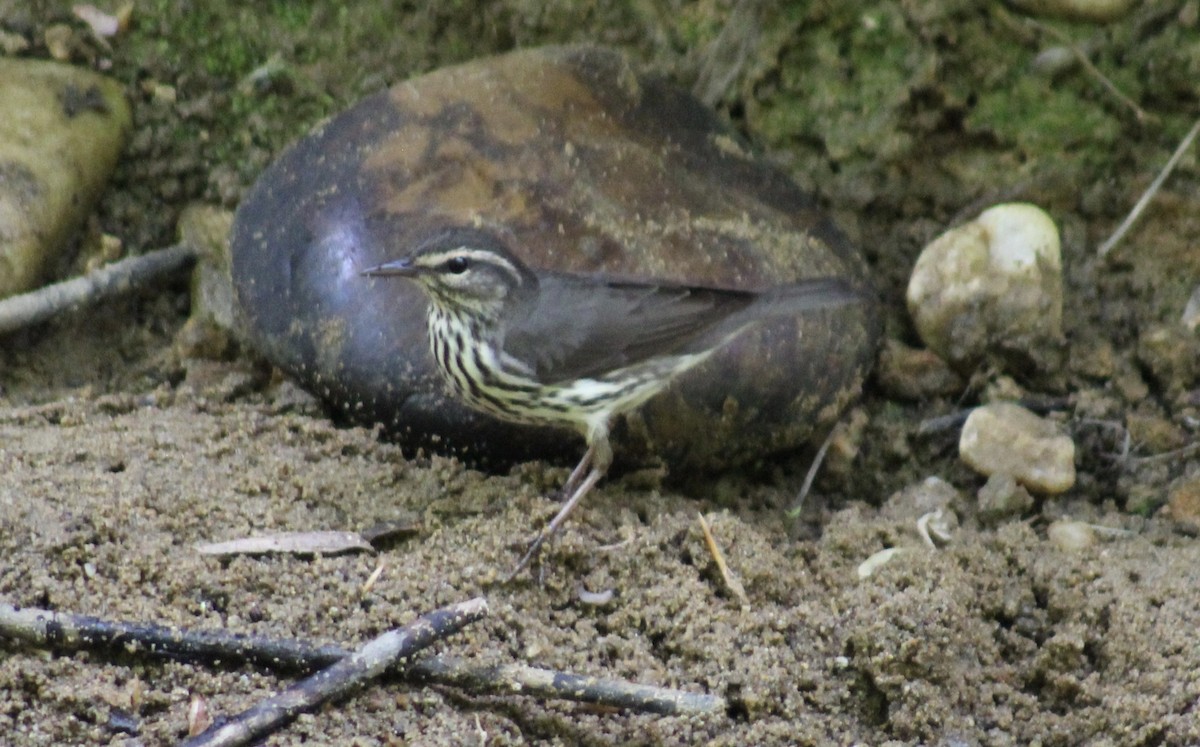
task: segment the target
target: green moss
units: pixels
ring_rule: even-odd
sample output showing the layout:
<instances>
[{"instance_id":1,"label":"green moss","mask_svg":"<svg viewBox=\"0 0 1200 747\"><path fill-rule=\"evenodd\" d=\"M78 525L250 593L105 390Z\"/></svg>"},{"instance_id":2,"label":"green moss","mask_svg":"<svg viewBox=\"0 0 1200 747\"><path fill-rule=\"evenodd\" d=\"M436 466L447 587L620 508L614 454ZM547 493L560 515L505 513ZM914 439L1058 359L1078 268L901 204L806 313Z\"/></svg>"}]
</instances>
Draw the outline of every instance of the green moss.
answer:
<instances>
[{"instance_id":1,"label":"green moss","mask_svg":"<svg viewBox=\"0 0 1200 747\"><path fill-rule=\"evenodd\" d=\"M1122 127L1116 117L1094 101L1084 98L1078 90L1065 87L1054 88L1047 79L1024 74L1005 86L982 93L966 120L966 126L969 131L988 133L1004 143L1016 145L1029 155L1086 145L1099 148L1111 143L1121 134Z\"/></svg>"},{"instance_id":2,"label":"green moss","mask_svg":"<svg viewBox=\"0 0 1200 747\"><path fill-rule=\"evenodd\" d=\"M861 5L819 9L821 16L798 20L794 6L781 20L785 25L801 25L796 43L786 45L768 98L757 98L747 110L756 132L773 144L801 141L820 141L833 161L838 161L864 154L890 159L906 151L911 143L901 121L911 90L930 77L931 62L927 53L920 49L898 6L886 5L871 8Z\"/></svg>"}]
</instances>

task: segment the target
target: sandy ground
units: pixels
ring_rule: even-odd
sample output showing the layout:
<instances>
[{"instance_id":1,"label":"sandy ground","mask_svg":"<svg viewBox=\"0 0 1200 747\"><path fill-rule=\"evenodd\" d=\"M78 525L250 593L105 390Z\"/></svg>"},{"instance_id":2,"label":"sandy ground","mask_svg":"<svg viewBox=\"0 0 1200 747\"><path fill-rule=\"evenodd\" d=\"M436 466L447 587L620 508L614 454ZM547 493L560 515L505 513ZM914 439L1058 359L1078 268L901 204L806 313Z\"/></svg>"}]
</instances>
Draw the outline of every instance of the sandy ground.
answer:
<instances>
[{"instance_id":1,"label":"sandy ground","mask_svg":"<svg viewBox=\"0 0 1200 747\"><path fill-rule=\"evenodd\" d=\"M785 455L741 472L674 483L640 472L606 482L546 556L545 583L499 581L556 505L547 495L566 469L537 462L488 476L447 458L403 452L370 430L332 423L314 401L241 350L204 361L182 355L177 338L188 311L184 284L5 338L0 346L0 601L85 614L354 645L436 606L484 594L492 615L437 648L484 662L517 662L725 695L730 712L701 719L616 713L574 704L387 683L303 717L267 744L712 744L1181 745L1200 743L1200 550L1194 528L1161 515L1169 491L1198 473L1197 457L1167 453L1197 438L1197 368L1155 350L1154 336L1175 321L1200 272L1196 161L1193 154L1114 262L1095 261L1094 246L1120 219L1187 128L1136 126L1085 77L1062 84L1108 116L1093 143L1042 155L998 125L984 138L954 96L979 70L945 65L945 87L912 85L894 139L870 137L889 152L847 155L845 142L818 148L771 133L770 98L751 99L741 114L866 249L889 309L888 336L916 344L901 298L912 259L959 212L1012 196L1039 201L1061 220L1067 274L1067 337L1060 366L1030 378L982 370L960 395L911 403L872 381L860 407L853 447L828 463L799 521L782 518L803 479L810 455ZM294 88L247 110L233 91L243 70L148 50L173 27L162 10L146 9L135 37L115 52L116 71L140 105L134 145L97 219L100 229L125 236L130 249L166 245L178 206L196 198L231 206L273 150L314 121L312 85L323 91L322 112L453 55L395 51L391 68L343 84L325 60L297 67ZM185 735L187 704L195 693L220 717L243 709L289 682L262 670L29 650L0 641L0 744L169 744ZM971 506L982 480L957 462L955 430L920 435L919 424L1012 388L1051 403L1079 445L1077 488L996 525L980 521ZM389 520L415 521L420 531L368 554L210 558L193 545L278 531L361 530ZM1107 50L1096 58L1129 85L1142 56L1192 54L1168 33L1188 20L1170 14L1167 21L1073 30L1125 53L1128 75ZM938 552L923 549L914 526L920 512L893 493L936 475L958 487L961 525ZM923 31L910 50L955 49L997 16L916 17L906 20ZM259 65L275 45L299 57L322 19L299 25L275 16L246 32L260 44L245 66ZM511 20L527 10L512 3L477 22L500 28L486 46L580 38ZM49 24L70 19L59 4L0 5L5 28L36 37ZM640 50L671 73L687 67L635 32L616 39L612 19L586 19L579 34ZM1046 537L1049 523L1065 515L1115 530L1085 549L1067 552ZM724 586L702 539L696 515L704 512L750 600L744 608ZM1195 94L1165 72L1139 96L1161 111L1194 109ZM887 547L911 547L864 581L855 571L867 557ZM851 39L863 21L811 18L796 33L824 24ZM178 85L180 104L155 100L144 77ZM794 57L783 47L778 75L754 74L786 90ZM580 589L616 592L606 605L581 602ZM1037 45L992 33L1031 56ZM370 70L357 46L344 64ZM361 586L381 562L385 569L366 595Z\"/></svg>"}]
</instances>

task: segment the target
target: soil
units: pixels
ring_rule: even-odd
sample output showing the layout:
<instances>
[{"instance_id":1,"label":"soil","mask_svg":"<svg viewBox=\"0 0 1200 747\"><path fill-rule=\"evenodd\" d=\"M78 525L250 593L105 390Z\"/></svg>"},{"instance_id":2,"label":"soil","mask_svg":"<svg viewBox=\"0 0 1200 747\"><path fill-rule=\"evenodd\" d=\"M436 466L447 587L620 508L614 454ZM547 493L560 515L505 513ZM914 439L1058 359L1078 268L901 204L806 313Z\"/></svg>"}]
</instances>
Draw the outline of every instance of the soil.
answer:
<instances>
[{"instance_id":1,"label":"soil","mask_svg":"<svg viewBox=\"0 0 1200 747\"><path fill-rule=\"evenodd\" d=\"M494 475L437 455L405 453L372 430L333 423L317 402L243 349L193 344L185 281L0 340L0 602L82 614L354 645L435 607L484 594L492 614L437 648L484 662L517 662L726 696L729 712L701 718L639 715L562 702L385 683L302 717L265 744L789 744L1180 745L1200 743L1200 543L1181 498L1200 477L1197 337L1178 322L1200 274L1200 180L1195 146L1129 235L1105 261L1095 253L1182 139L1197 111L1200 47L1195 2L1155 3L1108 24L1026 19L1003 8L968 3L686 4L660 14L653 4L458 3L422 11L371 4L138 2L130 31L106 44L92 39L63 2L0 1L0 30L29 42L22 55L47 57L46 30L66 23L72 62L105 69L125 84L137 114L134 138L66 276L86 266L92 237L108 232L134 254L171 243L178 211L196 201L232 208L273 154L316 122L379 87L445 64L518 46L577 40L619 46L650 68L714 93L713 103L819 198L865 253L888 310L887 337L918 347L902 298L909 269L923 245L946 228L1001 200L1033 200L1057 218L1063 235L1066 337L1058 353L1027 367L981 366L955 394L910 400L882 382L869 382L797 519L785 519L813 455L782 454L737 472L673 482L640 472L606 481L545 556L544 578L501 582L532 532L557 510L549 490L567 474L562 465L534 462ZM50 653L0 641L0 744L170 744L186 735L188 701L199 694L217 718L241 711L291 681L265 670L85 653ZM1001 521L977 515L974 496L985 481L957 461L957 428L921 427L985 400L1018 397L1060 421L1077 443L1076 487ZM419 529L368 554L208 557L194 544L282 531L359 530L398 519ZM936 552L925 549L915 530L921 511L899 491L934 475L956 487L959 524ZM1142 117L1079 66L1047 71L1037 54L1060 43L1064 33L1146 114ZM749 598L744 606L723 584L696 520L703 512ZM1074 551L1048 537L1049 523L1065 517L1108 529ZM888 547L910 547L863 580L856 571L865 559ZM599 605L580 590L615 593Z\"/></svg>"}]
</instances>

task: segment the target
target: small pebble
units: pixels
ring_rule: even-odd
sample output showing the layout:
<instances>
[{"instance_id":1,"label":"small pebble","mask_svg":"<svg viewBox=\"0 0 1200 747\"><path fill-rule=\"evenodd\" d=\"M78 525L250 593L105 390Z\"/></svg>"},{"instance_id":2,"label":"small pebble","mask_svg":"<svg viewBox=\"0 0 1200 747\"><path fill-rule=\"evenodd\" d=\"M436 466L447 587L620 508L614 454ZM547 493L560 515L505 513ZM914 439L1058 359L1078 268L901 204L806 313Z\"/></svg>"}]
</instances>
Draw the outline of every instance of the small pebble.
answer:
<instances>
[{"instance_id":1,"label":"small pebble","mask_svg":"<svg viewBox=\"0 0 1200 747\"><path fill-rule=\"evenodd\" d=\"M907 289L907 304L920 336L927 346L955 367L973 368L986 353L999 348L1031 352L1043 345L1061 341L1063 293L1060 241L1056 225L1044 211L1033 205L1016 203L993 206L969 223L949 230L924 248L915 265Z\"/></svg>"},{"instance_id":2,"label":"small pebble","mask_svg":"<svg viewBox=\"0 0 1200 747\"><path fill-rule=\"evenodd\" d=\"M1034 500L1025 487L1017 483L1012 475L1005 473L997 473L991 475L977 493L979 516L984 524L995 525L1010 517L1019 516L1034 506Z\"/></svg>"},{"instance_id":3,"label":"small pebble","mask_svg":"<svg viewBox=\"0 0 1200 747\"><path fill-rule=\"evenodd\" d=\"M959 444L960 456L967 465L983 475L1008 474L1032 492L1056 495L1069 489L1075 484L1075 445L1070 437L1062 433L1057 425L1013 403L996 403L975 408L964 425Z\"/></svg>"},{"instance_id":4,"label":"small pebble","mask_svg":"<svg viewBox=\"0 0 1200 747\"><path fill-rule=\"evenodd\" d=\"M961 494L954 486L937 476L931 476L920 482L906 487L890 496L885 502L880 511L881 516L888 519L900 521L915 520L925 514L939 510L951 508L962 501Z\"/></svg>"},{"instance_id":5,"label":"small pebble","mask_svg":"<svg viewBox=\"0 0 1200 747\"><path fill-rule=\"evenodd\" d=\"M191 319L210 323L221 329L235 331L237 308L230 272L229 234L233 219L232 212L206 205L191 205L184 209L179 218L178 227L181 242L191 245L199 251L199 259L193 273L191 288Z\"/></svg>"},{"instance_id":6,"label":"small pebble","mask_svg":"<svg viewBox=\"0 0 1200 747\"><path fill-rule=\"evenodd\" d=\"M1139 447L1143 453L1155 454L1179 448L1187 443L1188 437L1184 431L1169 420L1156 414L1130 412L1126 414L1125 423L1131 442Z\"/></svg>"},{"instance_id":7,"label":"small pebble","mask_svg":"<svg viewBox=\"0 0 1200 747\"><path fill-rule=\"evenodd\" d=\"M1200 339L1182 324L1160 324L1143 331L1138 338L1137 359L1149 372L1153 380L1163 389L1170 392L1181 391L1195 387L1200 369Z\"/></svg>"},{"instance_id":8,"label":"small pebble","mask_svg":"<svg viewBox=\"0 0 1200 747\"><path fill-rule=\"evenodd\" d=\"M1096 543L1096 533L1090 525L1084 522L1069 520L1060 520L1052 523L1047 530L1048 539L1061 550L1068 551L1076 551L1088 548Z\"/></svg>"},{"instance_id":9,"label":"small pebble","mask_svg":"<svg viewBox=\"0 0 1200 747\"><path fill-rule=\"evenodd\" d=\"M1190 331L1194 333L1200 328L1200 285L1196 285L1186 305L1181 318L1183 325Z\"/></svg>"},{"instance_id":10,"label":"small pebble","mask_svg":"<svg viewBox=\"0 0 1200 747\"><path fill-rule=\"evenodd\" d=\"M1168 500L1165 512L1171 519L1180 524L1194 528L1200 528L1200 475L1179 478L1173 483L1168 492Z\"/></svg>"},{"instance_id":11,"label":"small pebble","mask_svg":"<svg viewBox=\"0 0 1200 747\"><path fill-rule=\"evenodd\" d=\"M917 401L940 396L952 396L961 393L965 387L965 380L950 368L938 355L929 350L912 348L898 341L890 339L885 341L876 370L876 378L887 394L897 398Z\"/></svg>"}]
</instances>

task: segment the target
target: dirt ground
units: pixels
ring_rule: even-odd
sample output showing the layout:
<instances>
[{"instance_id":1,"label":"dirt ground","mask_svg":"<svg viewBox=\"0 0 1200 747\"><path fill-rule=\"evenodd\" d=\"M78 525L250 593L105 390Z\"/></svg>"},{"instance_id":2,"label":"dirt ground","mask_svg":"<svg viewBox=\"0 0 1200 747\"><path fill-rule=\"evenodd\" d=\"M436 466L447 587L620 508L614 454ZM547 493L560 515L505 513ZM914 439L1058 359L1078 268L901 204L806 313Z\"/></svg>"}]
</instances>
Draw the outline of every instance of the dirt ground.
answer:
<instances>
[{"instance_id":1,"label":"dirt ground","mask_svg":"<svg viewBox=\"0 0 1200 747\"><path fill-rule=\"evenodd\" d=\"M181 333L189 308L186 282L0 340L0 602L94 615L353 645L440 605L486 595L492 614L438 648L484 662L518 662L726 696L730 712L703 718L630 715L570 703L386 684L324 708L267 739L267 744L701 744L1183 745L1200 743L1200 551L1195 524L1163 514L1166 502L1200 480L1200 393L1196 337L1177 321L1200 276L1200 172L1194 147L1133 231L1105 262L1095 251L1157 173L1199 111L1200 42L1195 1L1147 4L1112 24L1030 22L1006 8L965 3L729 4L636 4L606 12L591 4L462 3L424 12L362 4L139 2L132 29L105 49L72 21L68 3L0 0L0 30L32 42L25 55L48 57L44 33L57 23L73 26L72 61L104 68L128 86L138 129L89 232L118 235L132 254L172 243L177 212L196 201L232 208L273 154L319 119L377 88L437 66L516 46L577 40L614 45L687 86L728 76L715 105L821 200L868 257L888 312L887 337L918 345L902 299L908 272L923 243L998 200L1034 200L1057 218L1063 234L1067 332L1060 354L1032 369L981 368L952 396L908 401L882 382L869 381L847 441L827 462L799 520L785 520L812 454L780 454L739 472L677 482L638 472L605 483L547 555L546 583L500 582L536 524L557 510L547 491L566 474L564 466L530 462L493 476L437 455L404 453L371 429L332 423L316 401L242 349L200 358ZM0 642L0 745L169 744L184 736L189 697L202 694L214 715L232 715L289 682L265 671L85 654L57 655ZM957 462L957 429L922 429L921 424L998 396L1018 396L1059 420L1077 441L1077 486L1000 523L984 521L973 506L982 479ZM271 532L365 528L400 519L419 529L371 554L213 558L197 554L194 544ZM895 493L934 475L957 487L960 525L938 552L921 549L915 507ZM1033 59L1059 42L1064 32L1145 112L1143 119L1079 66L1046 73ZM1067 551L1047 537L1048 524L1065 516L1110 529L1088 548ZM723 586L696 520L703 512L750 599L745 608ZM911 547L863 581L855 569L886 547ZM581 602L580 590L616 592L605 605ZM84 267L89 240L61 274ZM368 593L361 587L380 563L386 567Z\"/></svg>"}]
</instances>

